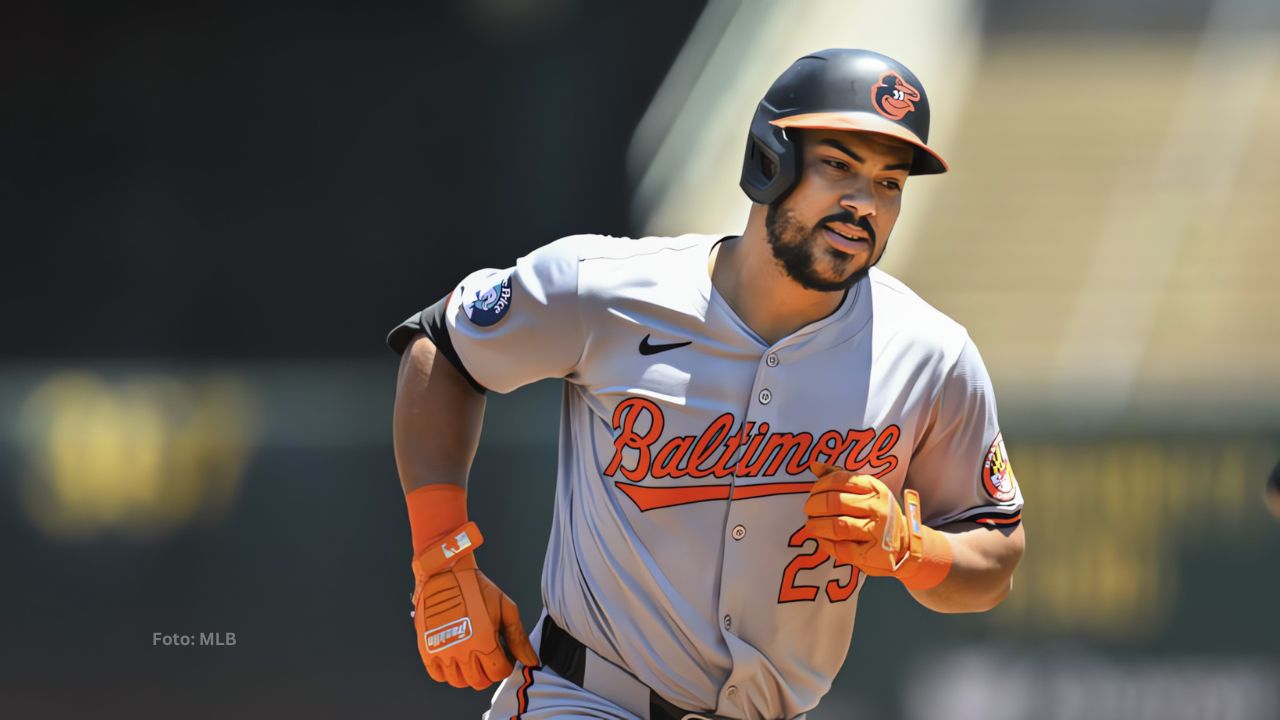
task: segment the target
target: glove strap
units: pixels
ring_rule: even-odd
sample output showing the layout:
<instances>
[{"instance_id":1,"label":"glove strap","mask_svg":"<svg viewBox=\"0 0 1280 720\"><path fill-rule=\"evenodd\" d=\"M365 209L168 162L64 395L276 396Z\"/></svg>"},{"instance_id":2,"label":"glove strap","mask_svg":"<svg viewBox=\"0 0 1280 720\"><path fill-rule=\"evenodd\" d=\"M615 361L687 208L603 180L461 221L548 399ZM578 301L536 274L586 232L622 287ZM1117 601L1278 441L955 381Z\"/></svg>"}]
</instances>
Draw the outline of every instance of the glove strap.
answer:
<instances>
[{"instance_id":1,"label":"glove strap","mask_svg":"<svg viewBox=\"0 0 1280 720\"><path fill-rule=\"evenodd\" d=\"M949 573L952 563L952 554L950 542L944 534L924 525L921 518L921 503L918 491L907 489L904 493L904 500L908 539L908 550L900 567L909 559L911 564L898 577L908 589L925 590L935 587L943 582Z\"/></svg>"},{"instance_id":2,"label":"glove strap","mask_svg":"<svg viewBox=\"0 0 1280 720\"><path fill-rule=\"evenodd\" d=\"M483 537L475 523L468 521L460 527L436 541L429 544L413 561L414 568L423 579L456 564L464 558L471 555L484 541Z\"/></svg>"},{"instance_id":3,"label":"glove strap","mask_svg":"<svg viewBox=\"0 0 1280 720\"><path fill-rule=\"evenodd\" d=\"M908 489L903 491L906 515L909 555L918 561L923 556L924 548L924 526L921 519L921 504L918 491Z\"/></svg>"}]
</instances>

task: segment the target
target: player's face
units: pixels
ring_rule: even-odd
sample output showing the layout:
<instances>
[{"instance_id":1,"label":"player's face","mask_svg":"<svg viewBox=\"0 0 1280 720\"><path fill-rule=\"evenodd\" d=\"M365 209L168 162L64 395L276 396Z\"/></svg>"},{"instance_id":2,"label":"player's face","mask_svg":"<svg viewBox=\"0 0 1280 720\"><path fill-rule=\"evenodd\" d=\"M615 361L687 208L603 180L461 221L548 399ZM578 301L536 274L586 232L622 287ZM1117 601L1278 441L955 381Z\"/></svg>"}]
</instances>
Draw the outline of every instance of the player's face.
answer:
<instances>
[{"instance_id":1,"label":"player's face","mask_svg":"<svg viewBox=\"0 0 1280 720\"><path fill-rule=\"evenodd\" d=\"M790 277L806 289L830 292L845 290L860 280L883 255L890 233L899 215L901 198L913 152L908 145L881 136L864 133L833 131L804 131L800 140L803 156L802 176L794 190L780 203L770 205L766 217L767 235L774 255Z\"/></svg>"}]
</instances>

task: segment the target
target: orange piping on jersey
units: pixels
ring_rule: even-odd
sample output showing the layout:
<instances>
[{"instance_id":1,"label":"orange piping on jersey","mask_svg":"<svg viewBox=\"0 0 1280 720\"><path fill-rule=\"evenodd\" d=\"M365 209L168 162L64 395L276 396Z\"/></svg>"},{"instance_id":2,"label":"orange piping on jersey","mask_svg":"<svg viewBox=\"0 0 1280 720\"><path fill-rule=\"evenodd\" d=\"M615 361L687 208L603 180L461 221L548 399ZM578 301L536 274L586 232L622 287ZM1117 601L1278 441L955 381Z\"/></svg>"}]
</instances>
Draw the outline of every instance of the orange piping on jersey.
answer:
<instances>
[{"instance_id":1,"label":"orange piping on jersey","mask_svg":"<svg viewBox=\"0 0 1280 720\"><path fill-rule=\"evenodd\" d=\"M1021 521L1021 513L1010 517L1004 518L987 517L978 519L974 521L981 524L996 525L1006 525L1015 524Z\"/></svg>"},{"instance_id":2,"label":"orange piping on jersey","mask_svg":"<svg viewBox=\"0 0 1280 720\"><path fill-rule=\"evenodd\" d=\"M518 707L517 714L510 719L513 720L520 720L520 716L527 712L528 706L528 691L533 682L533 678L532 674L533 668L526 666L523 671L524 679L523 683L517 692Z\"/></svg>"}]
</instances>

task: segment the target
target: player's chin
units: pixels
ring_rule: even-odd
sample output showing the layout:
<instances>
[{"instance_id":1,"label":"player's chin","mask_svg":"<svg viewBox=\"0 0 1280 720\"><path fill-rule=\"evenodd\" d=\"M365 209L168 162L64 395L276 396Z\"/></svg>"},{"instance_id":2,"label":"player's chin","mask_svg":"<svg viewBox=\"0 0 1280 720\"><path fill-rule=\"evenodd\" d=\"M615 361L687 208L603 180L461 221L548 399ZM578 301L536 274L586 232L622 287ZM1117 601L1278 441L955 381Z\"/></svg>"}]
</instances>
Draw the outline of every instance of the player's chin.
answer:
<instances>
[{"instance_id":1,"label":"player's chin","mask_svg":"<svg viewBox=\"0 0 1280 720\"><path fill-rule=\"evenodd\" d=\"M854 269L850 265L836 269L829 268L823 272L813 272L807 278L807 282L801 282L807 289L825 292L844 292L854 285L868 273L865 269Z\"/></svg>"},{"instance_id":2,"label":"player's chin","mask_svg":"<svg viewBox=\"0 0 1280 720\"><path fill-rule=\"evenodd\" d=\"M826 281L834 283L847 283L853 281L865 274L870 266L871 257L869 253L862 255L852 255L833 249L827 249L826 255L829 262L823 274Z\"/></svg>"}]
</instances>

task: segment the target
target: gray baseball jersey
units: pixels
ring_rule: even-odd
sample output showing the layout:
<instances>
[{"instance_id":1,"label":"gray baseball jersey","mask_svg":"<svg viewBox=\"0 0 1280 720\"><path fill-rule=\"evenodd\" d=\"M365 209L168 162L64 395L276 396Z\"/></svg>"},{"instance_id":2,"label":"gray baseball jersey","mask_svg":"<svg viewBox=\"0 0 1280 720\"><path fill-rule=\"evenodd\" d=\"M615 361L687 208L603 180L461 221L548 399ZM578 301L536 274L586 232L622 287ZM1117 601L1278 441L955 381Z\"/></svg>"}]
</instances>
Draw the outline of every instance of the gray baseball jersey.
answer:
<instances>
[{"instance_id":1,"label":"gray baseball jersey","mask_svg":"<svg viewBox=\"0 0 1280 720\"><path fill-rule=\"evenodd\" d=\"M543 571L542 592L548 614L570 634L680 707L713 709L721 716L747 718L795 717L817 705L845 660L864 575L826 556L803 529L813 459L878 477L898 495L906 487L920 491L924 521L932 526L963 520L1010 526L1020 519L1022 500L1001 439L990 380L977 350L963 329L884 272L874 269L850 290L838 310L771 345L755 334L714 290L707 267L717 236L629 239L585 235L563 238L520 259L513 269L480 271L465 278L448 299L443 317L457 358L474 383L502 393L543 378L564 378L555 515Z\"/></svg>"}]
</instances>

